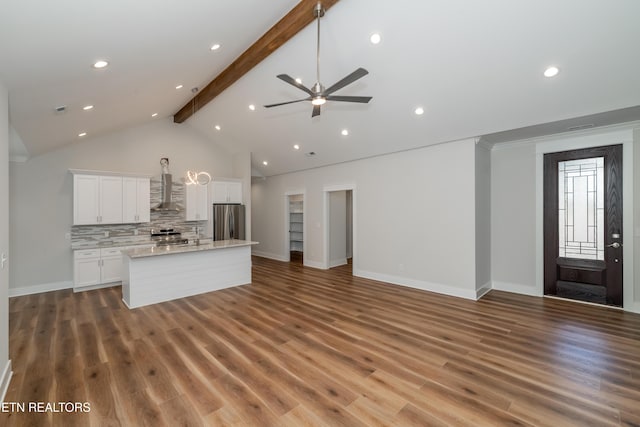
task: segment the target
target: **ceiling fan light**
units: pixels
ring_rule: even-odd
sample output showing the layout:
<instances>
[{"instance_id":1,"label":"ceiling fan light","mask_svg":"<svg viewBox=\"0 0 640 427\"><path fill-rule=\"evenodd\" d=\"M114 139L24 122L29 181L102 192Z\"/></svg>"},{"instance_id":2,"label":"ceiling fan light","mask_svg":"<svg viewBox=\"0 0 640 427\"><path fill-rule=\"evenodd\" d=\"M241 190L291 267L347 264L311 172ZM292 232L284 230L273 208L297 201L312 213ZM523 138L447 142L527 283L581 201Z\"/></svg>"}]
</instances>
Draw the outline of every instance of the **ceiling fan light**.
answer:
<instances>
[{"instance_id":1,"label":"ceiling fan light","mask_svg":"<svg viewBox=\"0 0 640 427\"><path fill-rule=\"evenodd\" d=\"M314 97L311 102L312 102L313 105L318 105L316 106L322 105L326 103L326 98L325 98L321 96L316 96L318 97Z\"/></svg>"}]
</instances>

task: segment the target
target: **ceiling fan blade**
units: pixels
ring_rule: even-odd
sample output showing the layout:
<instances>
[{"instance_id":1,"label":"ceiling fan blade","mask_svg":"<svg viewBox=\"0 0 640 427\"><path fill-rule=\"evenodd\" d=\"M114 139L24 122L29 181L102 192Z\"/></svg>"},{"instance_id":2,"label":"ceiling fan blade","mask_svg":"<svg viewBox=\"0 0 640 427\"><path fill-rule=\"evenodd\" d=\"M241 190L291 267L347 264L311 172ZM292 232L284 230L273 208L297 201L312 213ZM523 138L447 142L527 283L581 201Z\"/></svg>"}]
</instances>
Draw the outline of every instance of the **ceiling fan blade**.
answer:
<instances>
[{"instance_id":1,"label":"ceiling fan blade","mask_svg":"<svg viewBox=\"0 0 640 427\"><path fill-rule=\"evenodd\" d=\"M307 88L288 75L284 74L281 74L276 77L302 90L308 94L313 96L314 94L311 90Z\"/></svg>"},{"instance_id":2,"label":"ceiling fan blade","mask_svg":"<svg viewBox=\"0 0 640 427\"><path fill-rule=\"evenodd\" d=\"M264 105L265 108L269 108L283 105L300 102L304 101L311 100L311 98L304 98L306 99L301 99L297 100L284 102L273 104L268 105Z\"/></svg>"},{"instance_id":3,"label":"ceiling fan blade","mask_svg":"<svg viewBox=\"0 0 640 427\"><path fill-rule=\"evenodd\" d=\"M364 76L368 74L368 71L363 68L359 68L353 72L324 91L324 95L328 95L350 84Z\"/></svg>"},{"instance_id":4,"label":"ceiling fan blade","mask_svg":"<svg viewBox=\"0 0 640 427\"><path fill-rule=\"evenodd\" d=\"M357 96L327 96L326 99L330 101L352 102L361 103L368 103L372 98L373 97Z\"/></svg>"},{"instance_id":5,"label":"ceiling fan blade","mask_svg":"<svg viewBox=\"0 0 640 427\"><path fill-rule=\"evenodd\" d=\"M320 115L321 106L319 105L314 105L313 108L312 114L312 118L316 116Z\"/></svg>"}]
</instances>

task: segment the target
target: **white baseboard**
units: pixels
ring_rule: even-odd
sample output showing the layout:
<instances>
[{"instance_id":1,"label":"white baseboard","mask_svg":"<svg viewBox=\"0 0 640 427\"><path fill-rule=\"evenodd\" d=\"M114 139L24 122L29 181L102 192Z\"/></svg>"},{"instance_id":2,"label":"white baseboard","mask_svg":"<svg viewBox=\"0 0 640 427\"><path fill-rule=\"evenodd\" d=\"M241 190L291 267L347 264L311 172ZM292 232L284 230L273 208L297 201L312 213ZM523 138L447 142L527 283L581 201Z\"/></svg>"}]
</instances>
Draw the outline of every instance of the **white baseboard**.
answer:
<instances>
[{"instance_id":1,"label":"white baseboard","mask_svg":"<svg viewBox=\"0 0 640 427\"><path fill-rule=\"evenodd\" d=\"M476 291L469 289L463 289L447 285L423 281L402 277L383 274L361 270L354 270L353 273L355 276L386 282L392 284L408 287L441 294L468 299L476 300Z\"/></svg>"},{"instance_id":2,"label":"white baseboard","mask_svg":"<svg viewBox=\"0 0 640 427\"><path fill-rule=\"evenodd\" d=\"M303 265L306 267L308 267L326 270L327 268L322 262L318 262L305 259L303 261Z\"/></svg>"},{"instance_id":3,"label":"white baseboard","mask_svg":"<svg viewBox=\"0 0 640 427\"><path fill-rule=\"evenodd\" d=\"M478 289L476 289L476 300L480 299L490 291L492 290L492 282L490 281L486 283L483 286Z\"/></svg>"},{"instance_id":4,"label":"white baseboard","mask_svg":"<svg viewBox=\"0 0 640 427\"><path fill-rule=\"evenodd\" d=\"M253 250L252 255L260 257L274 260L279 261L286 262L290 261L288 258L280 254L278 254L266 252L261 251Z\"/></svg>"},{"instance_id":5,"label":"white baseboard","mask_svg":"<svg viewBox=\"0 0 640 427\"><path fill-rule=\"evenodd\" d=\"M77 287L73 287L73 291L74 293L87 291L94 290L111 287L117 286L121 286L121 282L112 282L110 283L96 284L96 285Z\"/></svg>"},{"instance_id":6,"label":"white baseboard","mask_svg":"<svg viewBox=\"0 0 640 427\"><path fill-rule=\"evenodd\" d=\"M623 310L627 312L637 313L640 314L640 303L636 302L634 304L628 307L623 307Z\"/></svg>"},{"instance_id":7,"label":"white baseboard","mask_svg":"<svg viewBox=\"0 0 640 427\"><path fill-rule=\"evenodd\" d=\"M344 259L333 260L329 262L329 268L331 268L347 264L347 260L346 258L342 258Z\"/></svg>"},{"instance_id":8,"label":"white baseboard","mask_svg":"<svg viewBox=\"0 0 640 427\"><path fill-rule=\"evenodd\" d=\"M11 360L8 360L6 365L0 378L0 402L4 402L4 399L9 386L12 375Z\"/></svg>"},{"instance_id":9,"label":"white baseboard","mask_svg":"<svg viewBox=\"0 0 640 427\"><path fill-rule=\"evenodd\" d=\"M56 282L37 285L32 286L28 286L16 288L9 288L9 297L14 297L41 293L60 290L73 288L73 281L62 281L60 282Z\"/></svg>"},{"instance_id":10,"label":"white baseboard","mask_svg":"<svg viewBox=\"0 0 640 427\"><path fill-rule=\"evenodd\" d=\"M529 286L521 284L510 283L506 282L494 281L492 283L492 288L495 290L510 292L519 294L542 297L544 293L533 286Z\"/></svg>"}]
</instances>

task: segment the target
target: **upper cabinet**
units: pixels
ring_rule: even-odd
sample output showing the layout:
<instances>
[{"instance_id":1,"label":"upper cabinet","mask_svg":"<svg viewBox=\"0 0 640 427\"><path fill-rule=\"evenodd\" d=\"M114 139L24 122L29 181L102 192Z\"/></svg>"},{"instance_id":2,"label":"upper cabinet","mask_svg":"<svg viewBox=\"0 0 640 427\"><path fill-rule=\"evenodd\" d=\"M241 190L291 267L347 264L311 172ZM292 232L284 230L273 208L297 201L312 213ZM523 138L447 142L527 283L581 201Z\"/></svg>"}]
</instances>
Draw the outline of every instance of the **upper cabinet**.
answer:
<instances>
[{"instance_id":1,"label":"upper cabinet","mask_svg":"<svg viewBox=\"0 0 640 427\"><path fill-rule=\"evenodd\" d=\"M101 224L111 224L122 223L122 178L113 176L83 175L74 175L74 225Z\"/></svg>"},{"instance_id":2,"label":"upper cabinet","mask_svg":"<svg viewBox=\"0 0 640 427\"><path fill-rule=\"evenodd\" d=\"M185 221L193 221L208 220L209 216L208 217L209 208L208 195L209 185L191 184L185 184Z\"/></svg>"},{"instance_id":3,"label":"upper cabinet","mask_svg":"<svg viewBox=\"0 0 640 427\"><path fill-rule=\"evenodd\" d=\"M139 223L150 222L150 178L128 177L123 177L123 184L122 188L123 196L123 223Z\"/></svg>"},{"instance_id":4,"label":"upper cabinet","mask_svg":"<svg viewBox=\"0 0 640 427\"><path fill-rule=\"evenodd\" d=\"M213 203L218 203L223 204L227 203L240 204L242 203L242 181L232 180L214 179L213 184Z\"/></svg>"},{"instance_id":5,"label":"upper cabinet","mask_svg":"<svg viewBox=\"0 0 640 427\"><path fill-rule=\"evenodd\" d=\"M121 175L105 172L70 170L73 174L73 225L98 225L144 222L150 222L150 192L149 177L122 177Z\"/></svg>"}]
</instances>

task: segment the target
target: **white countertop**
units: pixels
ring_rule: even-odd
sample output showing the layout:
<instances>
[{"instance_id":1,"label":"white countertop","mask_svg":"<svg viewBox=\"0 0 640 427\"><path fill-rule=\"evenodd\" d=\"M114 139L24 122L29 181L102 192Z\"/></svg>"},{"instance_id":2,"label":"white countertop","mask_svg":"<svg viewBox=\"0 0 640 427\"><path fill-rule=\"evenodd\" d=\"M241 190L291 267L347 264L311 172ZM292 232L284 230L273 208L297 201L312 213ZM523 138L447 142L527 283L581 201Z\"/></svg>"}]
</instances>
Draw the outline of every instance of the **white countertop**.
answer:
<instances>
[{"instance_id":1,"label":"white countertop","mask_svg":"<svg viewBox=\"0 0 640 427\"><path fill-rule=\"evenodd\" d=\"M237 240L233 240L211 241L212 240L200 241L200 244L191 243L183 245L174 245L140 248L133 248L128 250L122 251L122 254L127 256L132 259L155 256L204 251L216 250L237 247L257 245L259 242L243 240Z\"/></svg>"}]
</instances>

